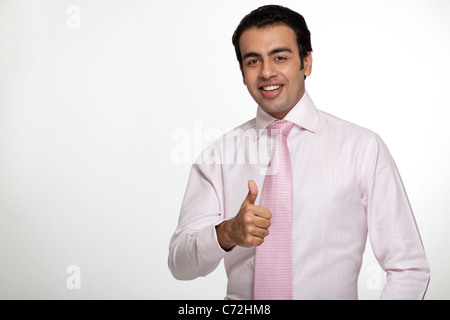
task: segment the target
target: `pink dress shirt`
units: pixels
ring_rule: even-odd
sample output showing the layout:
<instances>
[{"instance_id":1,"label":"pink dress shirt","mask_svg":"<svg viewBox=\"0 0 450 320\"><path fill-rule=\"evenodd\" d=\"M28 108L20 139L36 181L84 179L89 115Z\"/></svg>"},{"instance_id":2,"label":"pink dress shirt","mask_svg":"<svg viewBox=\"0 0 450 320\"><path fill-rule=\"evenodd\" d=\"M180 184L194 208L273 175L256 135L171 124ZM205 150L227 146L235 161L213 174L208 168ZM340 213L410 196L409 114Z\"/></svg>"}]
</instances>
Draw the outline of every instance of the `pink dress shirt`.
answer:
<instances>
[{"instance_id":1,"label":"pink dress shirt","mask_svg":"<svg viewBox=\"0 0 450 320\"><path fill-rule=\"evenodd\" d=\"M293 188L293 274L294 299L358 299L357 284L368 233L373 251L380 265L387 274L387 280L381 295L381 299L423 299L428 284L430 273L420 236L402 183L394 162L386 146L376 133L317 110L306 91L298 104L283 118L294 123L287 140L291 156ZM252 178L258 186L259 193L255 204L259 206L262 186L269 161L274 137L267 134L266 126L275 119L259 107L256 117L224 135L204 150L192 167L179 218L179 223L170 243L168 264L173 276L178 279L188 280L207 275L215 269L223 258L228 280L226 299L252 299L255 248L235 247L226 253L218 244L215 226L235 216L248 192L247 181Z\"/></svg>"}]
</instances>

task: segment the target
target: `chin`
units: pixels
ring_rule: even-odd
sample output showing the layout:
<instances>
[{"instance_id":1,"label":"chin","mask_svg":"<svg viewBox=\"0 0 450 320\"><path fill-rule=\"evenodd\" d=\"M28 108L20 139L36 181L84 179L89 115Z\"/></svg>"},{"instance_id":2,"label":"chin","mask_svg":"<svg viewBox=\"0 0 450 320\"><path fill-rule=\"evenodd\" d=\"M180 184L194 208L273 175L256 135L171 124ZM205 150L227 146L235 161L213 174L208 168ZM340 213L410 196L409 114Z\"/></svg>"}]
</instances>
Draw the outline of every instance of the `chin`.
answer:
<instances>
[{"instance_id":1,"label":"chin","mask_svg":"<svg viewBox=\"0 0 450 320\"><path fill-rule=\"evenodd\" d=\"M292 108L286 107L283 105L281 106L273 104L267 105L269 104L260 104L261 108L267 112L270 113L282 113L290 110Z\"/></svg>"}]
</instances>

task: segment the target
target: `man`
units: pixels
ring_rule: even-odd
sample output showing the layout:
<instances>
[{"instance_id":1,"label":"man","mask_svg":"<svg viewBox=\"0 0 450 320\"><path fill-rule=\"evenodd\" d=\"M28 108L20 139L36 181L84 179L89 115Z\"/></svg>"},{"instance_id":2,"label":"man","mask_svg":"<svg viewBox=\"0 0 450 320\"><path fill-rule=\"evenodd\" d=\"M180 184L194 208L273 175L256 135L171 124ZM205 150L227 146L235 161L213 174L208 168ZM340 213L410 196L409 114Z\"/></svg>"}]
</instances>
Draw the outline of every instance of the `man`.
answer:
<instances>
[{"instance_id":1,"label":"man","mask_svg":"<svg viewBox=\"0 0 450 320\"><path fill-rule=\"evenodd\" d=\"M228 280L227 299L357 299L357 283L368 233L374 253L383 269L387 272L387 282L381 295L382 299L423 299L429 280L429 268L414 218L394 162L387 148L378 135L366 129L339 119L317 109L305 89L305 79L311 74L312 64L310 33L302 16L287 8L271 5L256 9L241 21L233 36L233 42L246 87L258 106L256 117L223 136L205 150L192 168L180 215L179 224L171 240L169 254L169 267L175 278L187 280L210 274L224 258Z\"/></svg>"}]
</instances>

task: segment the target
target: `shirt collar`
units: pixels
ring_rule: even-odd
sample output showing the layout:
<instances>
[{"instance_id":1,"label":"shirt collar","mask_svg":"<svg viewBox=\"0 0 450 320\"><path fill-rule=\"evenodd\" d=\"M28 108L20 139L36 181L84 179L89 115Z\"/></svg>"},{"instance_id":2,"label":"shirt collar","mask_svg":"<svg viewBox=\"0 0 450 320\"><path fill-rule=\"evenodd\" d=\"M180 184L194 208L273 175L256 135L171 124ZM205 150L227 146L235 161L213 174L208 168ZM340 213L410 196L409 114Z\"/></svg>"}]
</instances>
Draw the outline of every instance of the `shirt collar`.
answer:
<instances>
[{"instance_id":1,"label":"shirt collar","mask_svg":"<svg viewBox=\"0 0 450 320\"><path fill-rule=\"evenodd\" d=\"M313 133L317 132L319 121L319 115L318 111L306 90L303 96L294 108L291 109L284 119L293 123ZM258 140L266 127L272 122L277 119L266 112L258 105L256 120L256 128L257 138Z\"/></svg>"}]
</instances>

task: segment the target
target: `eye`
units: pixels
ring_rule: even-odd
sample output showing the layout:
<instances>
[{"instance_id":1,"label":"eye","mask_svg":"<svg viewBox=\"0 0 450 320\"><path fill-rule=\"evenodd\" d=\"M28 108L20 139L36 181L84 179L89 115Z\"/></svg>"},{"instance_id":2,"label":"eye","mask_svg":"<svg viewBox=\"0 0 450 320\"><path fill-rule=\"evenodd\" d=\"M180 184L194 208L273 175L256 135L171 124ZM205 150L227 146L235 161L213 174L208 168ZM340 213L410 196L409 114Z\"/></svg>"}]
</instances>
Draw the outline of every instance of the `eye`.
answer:
<instances>
[{"instance_id":1,"label":"eye","mask_svg":"<svg viewBox=\"0 0 450 320\"><path fill-rule=\"evenodd\" d=\"M259 61L258 59L250 59L252 60L248 60L247 63L248 66L257 64Z\"/></svg>"},{"instance_id":2,"label":"eye","mask_svg":"<svg viewBox=\"0 0 450 320\"><path fill-rule=\"evenodd\" d=\"M276 58L275 56L275 61L277 61L281 62L285 60L287 60L287 58L282 56L277 56Z\"/></svg>"}]
</instances>

